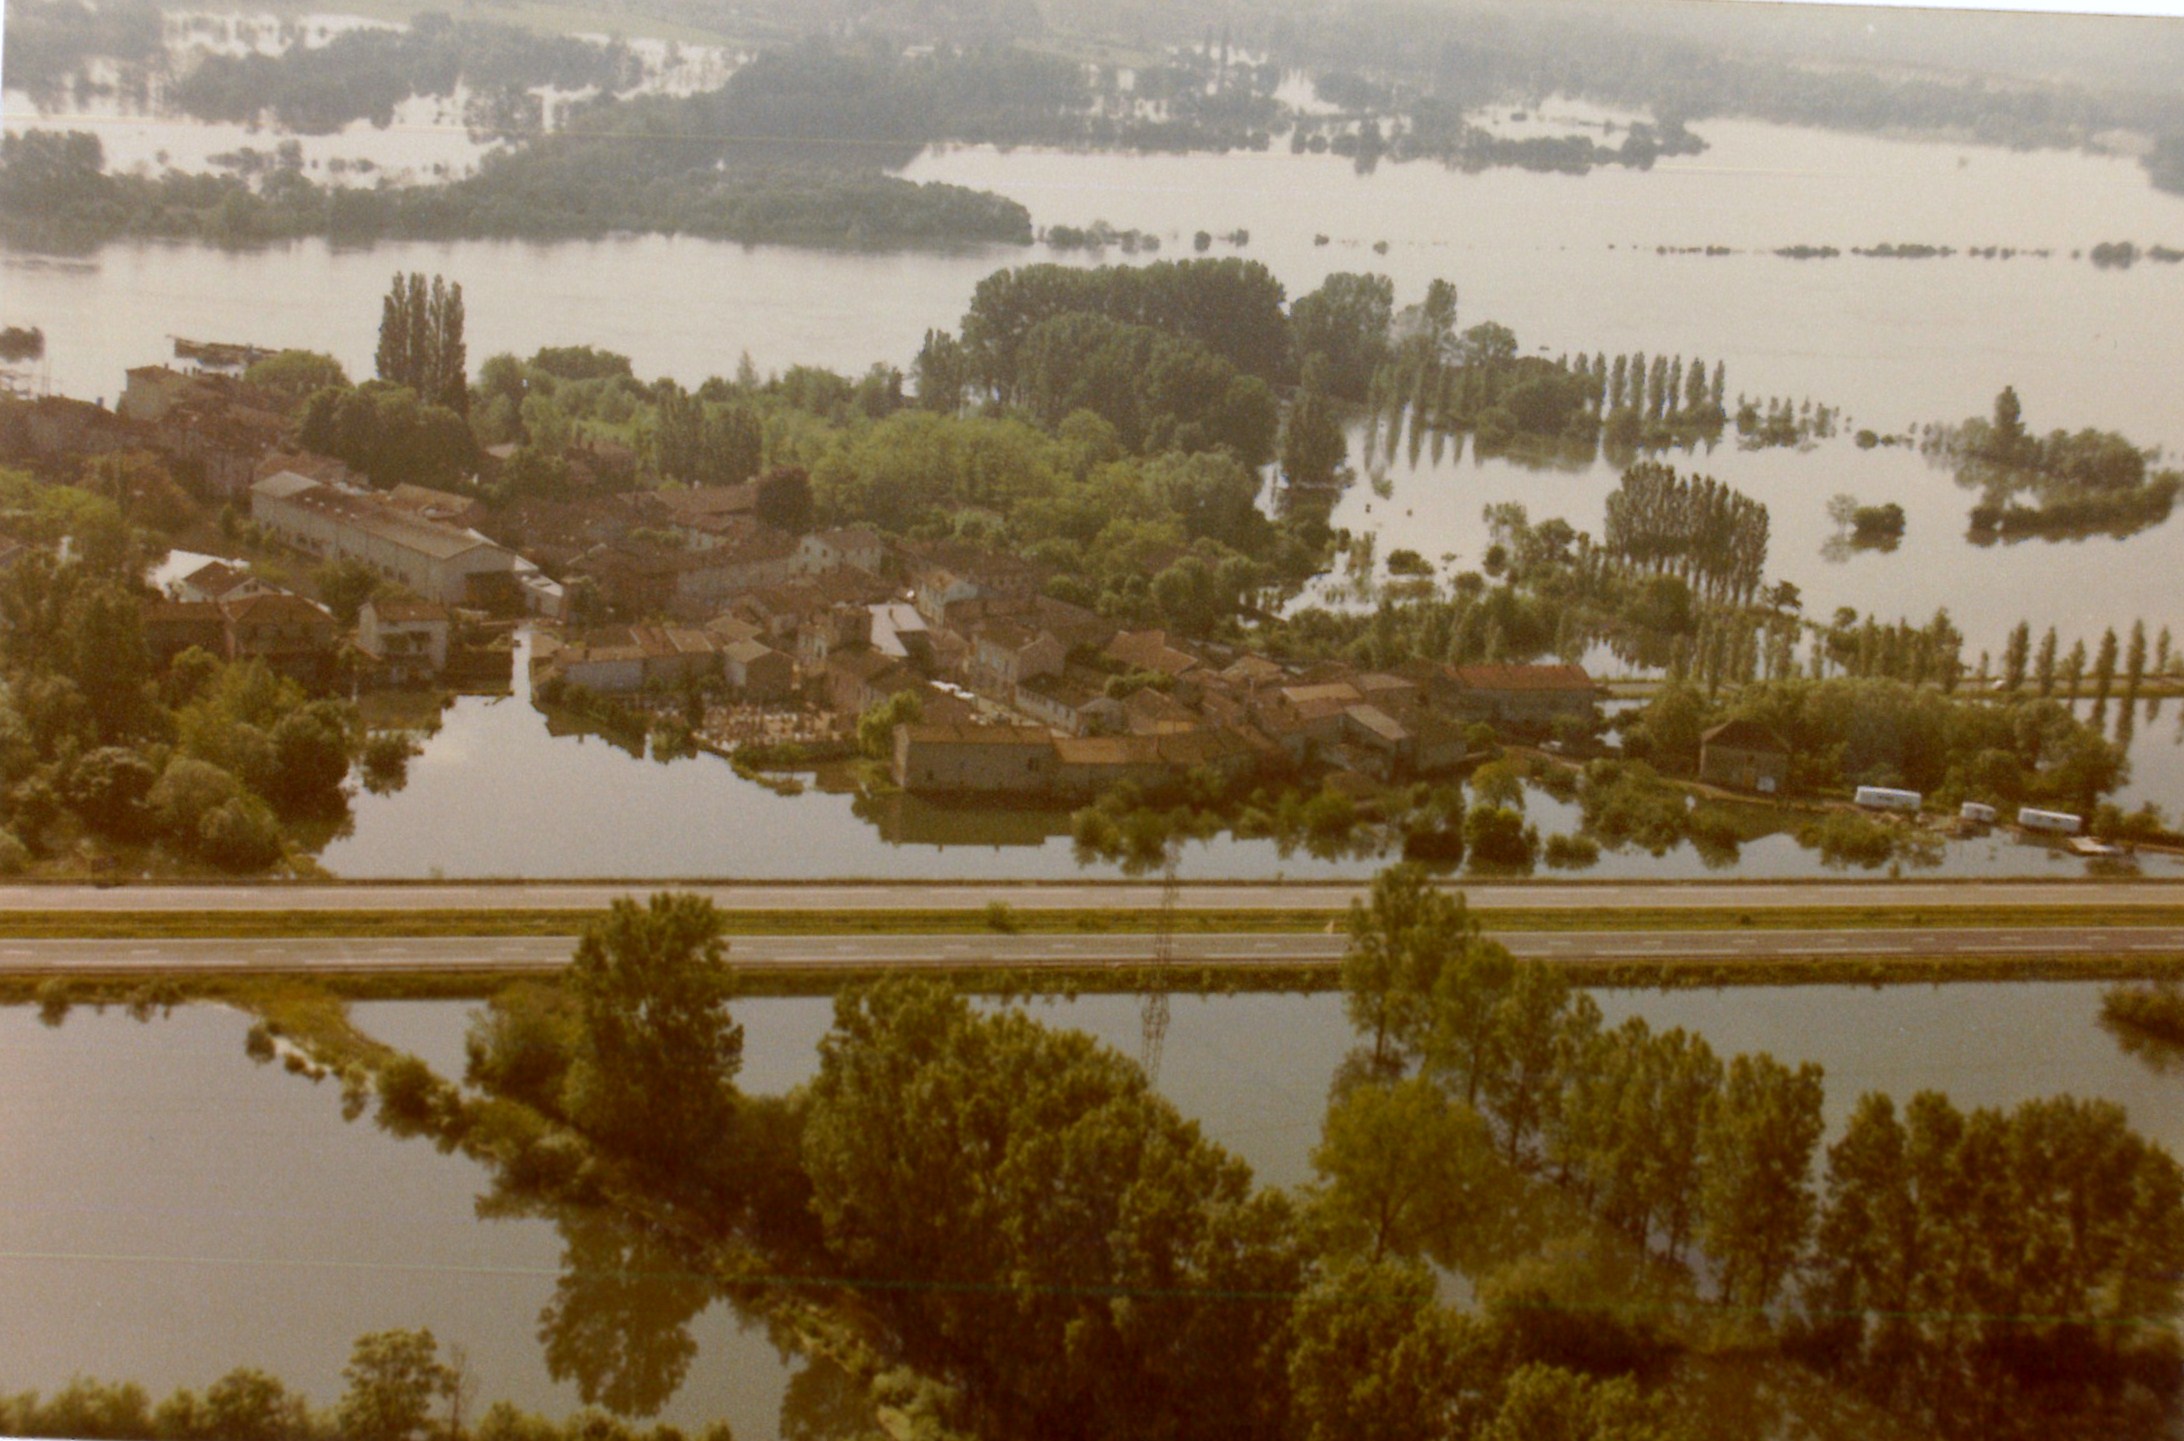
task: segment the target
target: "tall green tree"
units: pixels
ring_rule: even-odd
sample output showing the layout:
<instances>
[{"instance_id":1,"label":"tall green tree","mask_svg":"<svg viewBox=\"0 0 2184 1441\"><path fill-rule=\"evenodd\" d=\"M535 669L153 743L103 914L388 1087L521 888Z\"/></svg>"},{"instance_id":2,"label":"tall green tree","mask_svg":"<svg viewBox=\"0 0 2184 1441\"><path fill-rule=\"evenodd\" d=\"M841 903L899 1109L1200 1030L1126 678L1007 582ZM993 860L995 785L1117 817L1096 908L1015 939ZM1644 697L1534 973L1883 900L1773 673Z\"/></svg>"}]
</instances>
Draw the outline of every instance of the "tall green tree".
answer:
<instances>
[{"instance_id":1,"label":"tall green tree","mask_svg":"<svg viewBox=\"0 0 2184 1441\"><path fill-rule=\"evenodd\" d=\"M1400 1075L1422 1050L1433 1025L1434 991L1444 968L1483 942L1476 921L1469 915L1462 896L1443 890L1423 867L1400 863L1375 876L1368 901L1353 901L1345 922L1348 942L1341 968L1346 1010L1354 1029L1371 1038L1366 1070L1375 1077Z\"/></svg>"},{"instance_id":2,"label":"tall green tree","mask_svg":"<svg viewBox=\"0 0 2184 1441\"><path fill-rule=\"evenodd\" d=\"M2029 623L2021 620L2011 631L2006 644L2003 661L2002 689L2013 694L2022 690L2025 684L2031 644Z\"/></svg>"},{"instance_id":3,"label":"tall green tree","mask_svg":"<svg viewBox=\"0 0 2184 1441\"><path fill-rule=\"evenodd\" d=\"M997 1434L1105 1441L1133 1437L1278 1435L1285 1421L1279 1345L1302 1270L1286 1201L1251 1187L1248 1168L1208 1142L1149 1087L1141 1068L1080 1032L1049 1030L1017 1011L979 1015L963 998L927 982L896 982L841 993L811 1089L802 1152L833 1264L867 1284L866 1298L886 1316L912 1362L967 1385Z\"/></svg>"},{"instance_id":4,"label":"tall green tree","mask_svg":"<svg viewBox=\"0 0 2184 1441\"><path fill-rule=\"evenodd\" d=\"M1810 1235L1815 1203L1811 1174L1813 1154L1823 1131L1823 1079L1820 1067L1807 1062L1793 1071L1765 1053L1733 1058L1699 1137L1704 1179L1701 1192L1701 1244L1715 1271L1721 1298L1733 1306L1765 1310L1803 1257Z\"/></svg>"},{"instance_id":5,"label":"tall green tree","mask_svg":"<svg viewBox=\"0 0 2184 1441\"><path fill-rule=\"evenodd\" d=\"M409 389L425 404L443 406L459 415L468 415L469 398L462 289L437 275L428 280L420 271L407 274L397 273L383 302L379 341L375 356L375 369L381 380Z\"/></svg>"},{"instance_id":6,"label":"tall green tree","mask_svg":"<svg viewBox=\"0 0 2184 1441\"><path fill-rule=\"evenodd\" d=\"M742 1062L743 1030L728 1014L725 921L707 898L688 893L659 893L643 906L618 898L605 918L586 927L567 977L582 1016L581 1043L566 1082L566 1110L574 1122L600 1142L659 1170L702 1173L729 1145L736 1100L733 1082Z\"/></svg>"},{"instance_id":7,"label":"tall green tree","mask_svg":"<svg viewBox=\"0 0 2184 1441\"><path fill-rule=\"evenodd\" d=\"M1478 1117L1425 1077L1411 1077L1391 1084L1368 1083L1355 1086L1331 1103L1311 1162L1322 1183L1320 1217L1344 1247L1376 1261L1390 1255L1412 1258L1424 1255L1450 1265L1455 1237L1481 1207L1502 1171L1494 1162L1486 1129Z\"/></svg>"},{"instance_id":8,"label":"tall green tree","mask_svg":"<svg viewBox=\"0 0 2184 1441\"><path fill-rule=\"evenodd\" d=\"M422 1441L433 1433L430 1421L433 1404L445 1396L456 1382L455 1374L439 1357L437 1341L430 1330L392 1330L359 1336L343 1374L348 1387L337 1408L334 1421L345 1441Z\"/></svg>"}]
</instances>

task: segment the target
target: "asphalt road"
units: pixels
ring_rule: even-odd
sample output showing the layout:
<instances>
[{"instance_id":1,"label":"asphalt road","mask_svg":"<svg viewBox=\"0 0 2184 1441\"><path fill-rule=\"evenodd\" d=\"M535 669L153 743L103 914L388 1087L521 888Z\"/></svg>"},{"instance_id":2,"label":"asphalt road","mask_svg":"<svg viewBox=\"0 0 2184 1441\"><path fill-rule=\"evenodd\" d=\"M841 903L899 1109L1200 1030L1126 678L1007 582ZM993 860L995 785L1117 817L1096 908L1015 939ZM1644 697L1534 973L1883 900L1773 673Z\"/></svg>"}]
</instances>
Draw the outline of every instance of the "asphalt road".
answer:
<instances>
[{"instance_id":1,"label":"asphalt road","mask_svg":"<svg viewBox=\"0 0 2184 1441\"><path fill-rule=\"evenodd\" d=\"M0 910L65 911L406 911L528 909L600 910L615 898L670 888L704 893L725 909L748 911L976 910L998 900L1018 909L1156 909L1163 898L1158 883L745 882L680 884L663 880L600 883L286 883L219 885L0 885ZM1829 881L1808 882L1729 881L1470 884L1458 886L1473 908L1577 910L1915 906L1940 909L2009 906L2131 907L2184 905L2184 881ZM1294 883L1191 883L1180 886L1178 904L1185 909L1339 909L1368 891L1364 883L1302 882Z\"/></svg>"},{"instance_id":2,"label":"asphalt road","mask_svg":"<svg viewBox=\"0 0 2184 1441\"><path fill-rule=\"evenodd\" d=\"M2184 953L2184 927L2113 928L2029 928L1509 933L1499 938L1520 956L1573 961L1847 957L2050 956ZM572 947L567 937L262 940L0 940L0 972L112 973L145 970L297 969L310 971L552 969L567 963ZM737 936L729 959L742 968L1138 966L1151 961L1151 935ZM1301 965L1333 961L1343 953L1343 937L1319 933L1177 935L1173 942L1177 967Z\"/></svg>"}]
</instances>

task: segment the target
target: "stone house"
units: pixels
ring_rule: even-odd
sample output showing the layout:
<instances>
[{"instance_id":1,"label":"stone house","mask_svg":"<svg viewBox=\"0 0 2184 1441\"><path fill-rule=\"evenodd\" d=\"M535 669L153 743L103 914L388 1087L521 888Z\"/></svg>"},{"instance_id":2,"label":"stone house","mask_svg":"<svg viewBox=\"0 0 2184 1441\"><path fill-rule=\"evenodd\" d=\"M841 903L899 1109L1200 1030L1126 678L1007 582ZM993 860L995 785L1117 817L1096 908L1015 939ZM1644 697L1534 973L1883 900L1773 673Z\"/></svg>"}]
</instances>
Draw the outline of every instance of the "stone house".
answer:
<instances>
[{"instance_id":1,"label":"stone house","mask_svg":"<svg viewBox=\"0 0 2184 1441\"><path fill-rule=\"evenodd\" d=\"M1023 682L1042 676L1058 676L1063 672L1067 648L1052 635L1008 619L988 619L974 627L969 637L972 643L972 679L974 684L1002 695L1009 695Z\"/></svg>"},{"instance_id":2,"label":"stone house","mask_svg":"<svg viewBox=\"0 0 2184 1441\"><path fill-rule=\"evenodd\" d=\"M790 657L756 639L746 639L728 644L720 651L727 683L755 700L780 700L793 693L796 682L796 667Z\"/></svg>"},{"instance_id":3,"label":"stone house","mask_svg":"<svg viewBox=\"0 0 2184 1441\"><path fill-rule=\"evenodd\" d=\"M866 526L859 525L804 534L798 542L798 567L806 575L819 575L846 568L852 568L877 574L883 564L885 552L884 542L878 533Z\"/></svg>"},{"instance_id":4,"label":"stone house","mask_svg":"<svg viewBox=\"0 0 2184 1441\"><path fill-rule=\"evenodd\" d=\"M325 686L331 679L338 635L332 615L323 608L294 594L277 593L248 596L223 605L228 656L231 660L260 659L277 672L314 687Z\"/></svg>"},{"instance_id":5,"label":"stone house","mask_svg":"<svg viewBox=\"0 0 2184 1441\"><path fill-rule=\"evenodd\" d=\"M1437 699L1464 718L1527 729L1544 730L1560 717L1590 718L1603 691L1580 666L1570 664L1445 666L1445 681Z\"/></svg>"},{"instance_id":6,"label":"stone house","mask_svg":"<svg viewBox=\"0 0 2184 1441\"><path fill-rule=\"evenodd\" d=\"M1732 788L1775 794L1788 787L1790 748L1776 732L1758 722L1740 719L1725 722L1702 733L1699 774L1703 781Z\"/></svg>"},{"instance_id":7,"label":"stone house","mask_svg":"<svg viewBox=\"0 0 2184 1441\"><path fill-rule=\"evenodd\" d=\"M226 654L226 618L219 605L207 600L147 600L142 607L143 639L156 667L163 669L185 650L195 647L217 656Z\"/></svg>"},{"instance_id":8,"label":"stone house","mask_svg":"<svg viewBox=\"0 0 2184 1441\"><path fill-rule=\"evenodd\" d=\"M931 793L1037 794L1052 790L1058 765L1053 737L1040 728L998 725L922 724L896 726L894 734L894 780L907 791Z\"/></svg>"}]
</instances>

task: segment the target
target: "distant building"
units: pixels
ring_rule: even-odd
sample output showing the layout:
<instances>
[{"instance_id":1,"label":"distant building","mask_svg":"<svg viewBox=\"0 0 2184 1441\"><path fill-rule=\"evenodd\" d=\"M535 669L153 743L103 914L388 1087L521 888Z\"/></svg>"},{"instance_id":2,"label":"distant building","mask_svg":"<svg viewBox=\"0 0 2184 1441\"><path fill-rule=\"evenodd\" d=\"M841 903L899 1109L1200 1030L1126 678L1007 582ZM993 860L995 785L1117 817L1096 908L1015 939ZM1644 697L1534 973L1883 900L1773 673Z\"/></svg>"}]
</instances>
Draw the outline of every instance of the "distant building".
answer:
<instances>
[{"instance_id":1,"label":"distant building","mask_svg":"<svg viewBox=\"0 0 2184 1441\"><path fill-rule=\"evenodd\" d=\"M1758 722L1740 719L1729 721L1705 731L1701 738L1699 776L1703 782L1774 795L1788 786L1790 748L1777 733Z\"/></svg>"},{"instance_id":2,"label":"distant building","mask_svg":"<svg viewBox=\"0 0 2184 1441\"><path fill-rule=\"evenodd\" d=\"M469 601L482 578L501 577L500 585L514 585L520 558L480 534L402 511L369 494L339 489L288 471L258 481L251 489L252 518L294 547L325 558L353 557L423 597L452 605Z\"/></svg>"},{"instance_id":3,"label":"distant building","mask_svg":"<svg viewBox=\"0 0 2184 1441\"><path fill-rule=\"evenodd\" d=\"M754 700L776 700L785 698L794 691L796 680L795 664L791 658L755 639L746 639L725 645L721 653L727 682Z\"/></svg>"},{"instance_id":4,"label":"distant building","mask_svg":"<svg viewBox=\"0 0 2184 1441\"><path fill-rule=\"evenodd\" d=\"M358 614L358 648L372 660L387 684L404 685L439 677L447 667L451 625L449 613L442 606L427 601L373 598L365 601Z\"/></svg>"},{"instance_id":5,"label":"distant building","mask_svg":"<svg viewBox=\"0 0 2184 1441\"><path fill-rule=\"evenodd\" d=\"M1439 699L1448 707L1471 719L1482 719L1500 725L1542 729L1564 715L1582 719L1592 715L1602 690L1580 666L1566 664L1540 665L1447 666Z\"/></svg>"},{"instance_id":6,"label":"distant building","mask_svg":"<svg viewBox=\"0 0 2184 1441\"><path fill-rule=\"evenodd\" d=\"M329 611L292 593L251 595L223 605L227 649L230 660L260 659L275 671L311 686L323 686L331 680L338 632Z\"/></svg>"},{"instance_id":7,"label":"distant building","mask_svg":"<svg viewBox=\"0 0 2184 1441\"><path fill-rule=\"evenodd\" d=\"M918 792L1039 794L1052 789L1058 764L1053 739L1044 729L997 725L958 724L897 725L894 734L894 779L904 789Z\"/></svg>"},{"instance_id":8,"label":"distant building","mask_svg":"<svg viewBox=\"0 0 2184 1441\"><path fill-rule=\"evenodd\" d=\"M847 567L875 573L880 570L884 557L884 542L878 533L865 526L854 526L810 533L801 537L798 544L798 565L805 574L817 575Z\"/></svg>"},{"instance_id":9,"label":"distant building","mask_svg":"<svg viewBox=\"0 0 2184 1441\"><path fill-rule=\"evenodd\" d=\"M142 624L145 643L157 667L164 668L179 654L195 646L217 657L226 654L226 617L218 605L206 600L153 600L144 602Z\"/></svg>"},{"instance_id":10,"label":"distant building","mask_svg":"<svg viewBox=\"0 0 2184 1441\"><path fill-rule=\"evenodd\" d=\"M216 560L207 563L172 583L174 596L179 601L222 604L256 595L283 593L282 589L251 574L247 567Z\"/></svg>"}]
</instances>

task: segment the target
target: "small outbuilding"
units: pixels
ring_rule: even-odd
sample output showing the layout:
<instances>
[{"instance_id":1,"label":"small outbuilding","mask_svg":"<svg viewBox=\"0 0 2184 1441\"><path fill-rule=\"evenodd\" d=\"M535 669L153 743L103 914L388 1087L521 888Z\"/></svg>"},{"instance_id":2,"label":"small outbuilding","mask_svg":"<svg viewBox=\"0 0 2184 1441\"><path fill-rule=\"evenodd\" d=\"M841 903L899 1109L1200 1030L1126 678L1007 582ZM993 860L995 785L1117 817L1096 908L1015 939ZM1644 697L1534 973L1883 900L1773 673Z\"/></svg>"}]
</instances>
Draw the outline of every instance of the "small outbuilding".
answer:
<instances>
[{"instance_id":1,"label":"small outbuilding","mask_svg":"<svg viewBox=\"0 0 2184 1441\"><path fill-rule=\"evenodd\" d=\"M1715 726L1702 734L1700 753L1700 779L1709 783L1771 795L1787 788L1790 751L1786 742L1773 730L1755 721L1738 719Z\"/></svg>"}]
</instances>

